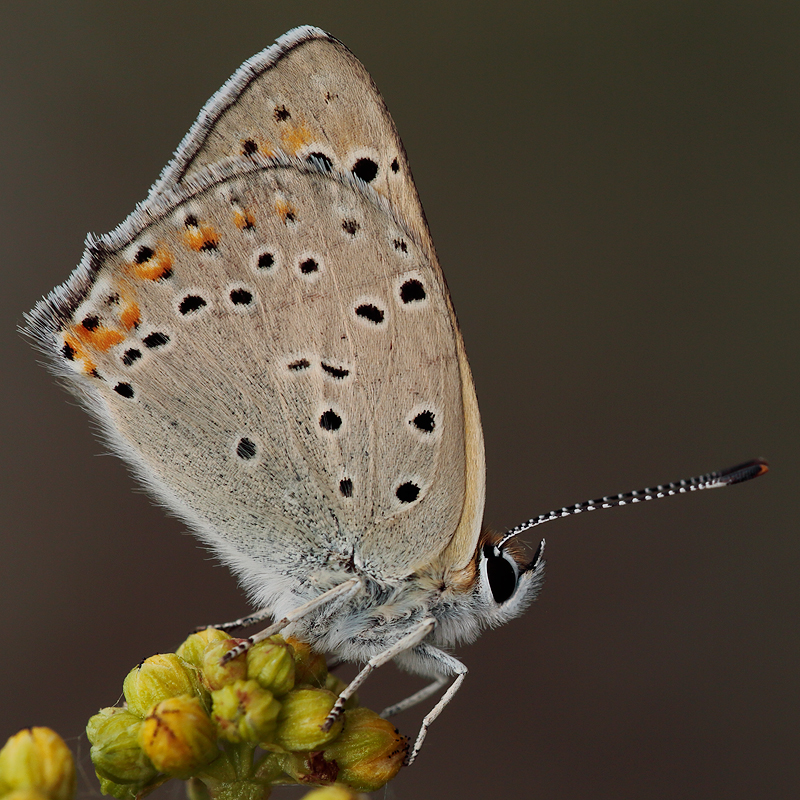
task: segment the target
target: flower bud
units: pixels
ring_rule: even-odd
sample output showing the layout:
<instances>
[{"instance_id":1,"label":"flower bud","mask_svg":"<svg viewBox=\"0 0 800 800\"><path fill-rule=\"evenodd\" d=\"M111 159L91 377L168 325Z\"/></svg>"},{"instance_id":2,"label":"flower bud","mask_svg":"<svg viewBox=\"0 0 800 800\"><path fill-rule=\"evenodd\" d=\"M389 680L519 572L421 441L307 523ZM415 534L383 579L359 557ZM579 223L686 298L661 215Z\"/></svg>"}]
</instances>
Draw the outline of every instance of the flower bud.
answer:
<instances>
[{"instance_id":1,"label":"flower bud","mask_svg":"<svg viewBox=\"0 0 800 800\"><path fill-rule=\"evenodd\" d=\"M120 713L128 713L125 708L115 707L107 707L99 710L97 714L93 715L88 721L86 727L86 733L90 743L94 744L98 739L98 732L105 723L107 718Z\"/></svg>"},{"instance_id":2,"label":"flower bud","mask_svg":"<svg viewBox=\"0 0 800 800\"><path fill-rule=\"evenodd\" d=\"M214 726L197 697L183 695L166 699L156 705L145 720L141 732L142 748L157 770L173 777L186 778L215 759L219 753L216 741Z\"/></svg>"},{"instance_id":3,"label":"flower bud","mask_svg":"<svg viewBox=\"0 0 800 800\"><path fill-rule=\"evenodd\" d=\"M10 737L0 752L0 783L8 793L18 791L44 794L51 800L73 800L76 788L76 774L72 754L60 736L47 727L35 727L30 729L25 729Z\"/></svg>"},{"instance_id":4,"label":"flower bud","mask_svg":"<svg viewBox=\"0 0 800 800\"><path fill-rule=\"evenodd\" d=\"M295 680L295 671L294 650L279 636L273 636L268 639L258 643L247 652L247 677L258 682L261 687L268 690L278 697L282 696L294 688Z\"/></svg>"},{"instance_id":5,"label":"flower bud","mask_svg":"<svg viewBox=\"0 0 800 800\"><path fill-rule=\"evenodd\" d=\"M212 692L221 688L225 685L247 679L247 665L246 654L242 654L224 664L221 663L224 656L233 648L243 640L228 638L210 643L203 654L200 667L202 680L206 687Z\"/></svg>"},{"instance_id":6,"label":"flower bud","mask_svg":"<svg viewBox=\"0 0 800 800\"><path fill-rule=\"evenodd\" d=\"M361 800L364 796L341 784L334 784L334 785L316 788L304 795L300 800Z\"/></svg>"},{"instance_id":7,"label":"flower bud","mask_svg":"<svg viewBox=\"0 0 800 800\"><path fill-rule=\"evenodd\" d=\"M184 695L192 695L197 693L189 670L183 661L175 654L169 653L152 656L130 671L124 681L123 690L129 711L143 719L154 705L168 698Z\"/></svg>"},{"instance_id":8,"label":"flower bud","mask_svg":"<svg viewBox=\"0 0 800 800\"><path fill-rule=\"evenodd\" d=\"M317 687L323 686L328 673L327 666L324 656L312 650L309 645L291 636L287 636L286 641L293 647L296 671L295 676L295 685L308 684Z\"/></svg>"},{"instance_id":9,"label":"flower bud","mask_svg":"<svg viewBox=\"0 0 800 800\"><path fill-rule=\"evenodd\" d=\"M337 740L324 749L325 760L335 761L339 768L337 780L361 791L375 791L383 786L397 774L404 762L409 742L386 720L368 708L357 708L345 712L344 730Z\"/></svg>"},{"instance_id":10,"label":"flower bud","mask_svg":"<svg viewBox=\"0 0 800 800\"><path fill-rule=\"evenodd\" d=\"M2 800L49 800L47 795L36 789L18 789L13 791L6 793L0 791L0 796L2 796ZM2 786L0 784L0 790L2 790Z\"/></svg>"},{"instance_id":11,"label":"flower bud","mask_svg":"<svg viewBox=\"0 0 800 800\"><path fill-rule=\"evenodd\" d=\"M336 695L338 697L347 686L345 682L329 672L324 682L324 688ZM355 693L345 702L344 709L350 709L355 708L359 706L358 695L359 694Z\"/></svg>"},{"instance_id":12,"label":"flower bud","mask_svg":"<svg viewBox=\"0 0 800 800\"><path fill-rule=\"evenodd\" d=\"M175 653L185 661L197 668L201 668L203 656L206 649L210 644L222 641L227 640L231 637L224 632L213 628L207 628L190 635L178 648Z\"/></svg>"},{"instance_id":13,"label":"flower bud","mask_svg":"<svg viewBox=\"0 0 800 800\"><path fill-rule=\"evenodd\" d=\"M274 741L288 751L318 750L338 736L342 729L343 722L340 717L328 731L323 731L321 727L336 701L336 695L323 689L306 688L293 690L282 698L282 706L278 721L278 727Z\"/></svg>"},{"instance_id":14,"label":"flower bud","mask_svg":"<svg viewBox=\"0 0 800 800\"><path fill-rule=\"evenodd\" d=\"M284 775L292 782L304 785L330 785L336 780L338 773L338 766L333 762L326 761L321 751L306 751L306 752L281 753L278 758Z\"/></svg>"},{"instance_id":15,"label":"flower bud","mask_svg":"<svg viewBox=\"0 0 800 800\"><path fill-rule=\"evenodd\" d=\"M87 725L87 735L92 745L90 755L96 771L99 775L117 784L138 784L143 785L154 778L157 772L143 751L140 742L140 736L144 721L125 709L110 708L102 710L90 719Z\"/></svg>"},{"instance_id":16,"label":"flower bud","mask_svg":"<svg viewBox=\"0 0 800 800\"><path fill-rule=\"evenodd\" d=\"M281 705L273 696L271 692L261 688L255 680L246 680L229 684L212 693L213 710L212 715L220 731L222 737L233 743L248 742L255 744L270 740L275 732Z\"/></svg>"},{"instance_id":17,"label":"flower bud","mask_svg":"<svg viewBox=\"0 0 800 800\"><path fill-rule=\"evenodd\" d=\"M142 787L137 784L118 784L97 773L98 781L99 779L101 794L113 797L119 800L135 800Z\"/></svg>"}]
</instances>

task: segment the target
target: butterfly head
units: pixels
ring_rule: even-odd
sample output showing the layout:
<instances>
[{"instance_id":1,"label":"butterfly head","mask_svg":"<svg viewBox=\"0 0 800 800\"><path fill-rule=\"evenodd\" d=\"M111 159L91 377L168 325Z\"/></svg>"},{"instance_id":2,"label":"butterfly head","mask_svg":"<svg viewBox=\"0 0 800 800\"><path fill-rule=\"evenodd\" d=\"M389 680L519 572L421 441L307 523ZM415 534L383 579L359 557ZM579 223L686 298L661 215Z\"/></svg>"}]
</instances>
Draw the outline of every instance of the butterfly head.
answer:
<instances>
[{"instance_id":1,"label":"butterfly head","mask_svg":"<svg viewBox=\"0 0 800 800\"><path fill-rule=\"evenodd\" d=\"M476 598L480 606L484 623L491 627L496 627L520 615L536 597L542 585L545 565L543 558L544 540L541 541L532 558L528 557L515 540L501 542L501 537L489 531L484 531L480 538L476 554L477 563Z\"/></svg>"}]
</instances>

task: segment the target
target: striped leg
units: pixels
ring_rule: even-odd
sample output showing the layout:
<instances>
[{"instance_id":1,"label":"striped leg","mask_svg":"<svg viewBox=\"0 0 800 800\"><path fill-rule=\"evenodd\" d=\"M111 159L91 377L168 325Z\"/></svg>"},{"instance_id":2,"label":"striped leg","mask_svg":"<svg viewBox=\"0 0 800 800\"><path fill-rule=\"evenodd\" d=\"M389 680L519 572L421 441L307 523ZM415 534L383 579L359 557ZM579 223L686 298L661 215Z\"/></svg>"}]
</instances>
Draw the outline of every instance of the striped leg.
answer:
<instances>
[{"instance_id":1,"label":"striped leg","mask_svg":"<svg viewBox=\"0 0 800 800\"><path fill-rule=\"evenodd\" d=\"M267 628L248 638L227 652L222 659L223 664L229 661L250 649L255 644L277 633L290 624L315 610L321 606L338 599L346 600L361 589L361 580L356 577L334 587L290 612L287 616L277 621Z\"/></svg>"}]
</instances>

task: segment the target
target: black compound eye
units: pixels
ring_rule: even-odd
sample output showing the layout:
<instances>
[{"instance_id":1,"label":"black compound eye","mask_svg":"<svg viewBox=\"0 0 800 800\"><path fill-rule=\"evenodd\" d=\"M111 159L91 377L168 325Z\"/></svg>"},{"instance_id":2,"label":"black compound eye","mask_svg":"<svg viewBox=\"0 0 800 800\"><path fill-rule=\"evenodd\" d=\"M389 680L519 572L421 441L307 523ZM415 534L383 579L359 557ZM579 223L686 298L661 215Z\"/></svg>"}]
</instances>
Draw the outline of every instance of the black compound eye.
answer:
<instances>
[{"instance_id":1,"label":"black compound eye","mask_svg":"<svg viewBox=\"0 0 800 800\"><path fill-rule=\"evenodd\" d=\"M496 549L492 546L486 545L483 550L483 554L486 560L486 571L490 589L496 603L501 604L513 597L517 587L517 574L508 557L501 552L498 556Z\"/></svg>"}]
</instances>

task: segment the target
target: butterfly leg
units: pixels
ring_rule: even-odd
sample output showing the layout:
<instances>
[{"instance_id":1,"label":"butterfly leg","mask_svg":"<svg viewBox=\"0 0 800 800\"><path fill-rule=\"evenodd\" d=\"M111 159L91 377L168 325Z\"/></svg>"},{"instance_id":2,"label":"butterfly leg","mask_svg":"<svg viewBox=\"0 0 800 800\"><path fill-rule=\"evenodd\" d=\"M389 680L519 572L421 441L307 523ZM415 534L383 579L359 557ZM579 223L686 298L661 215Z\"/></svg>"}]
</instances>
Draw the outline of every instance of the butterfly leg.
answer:
<instances>
[{"instance_id":1,"label":"butterfly leg","mask_svg":"<svg viewBox=\"0 0 800 800\"><path fill-rule=\"evenodd\" d=\"M253 645L277 633L290 624L315 610L319 607L340 598L346 600L361 589L361 580L356 577L342 583L325 592L319 596L303 604L292 611L283 618L277 621L267 628L249 637L226 653L221 660L223 664L228 662L250 649Z\"/></svg>"},{"instance_id":2,"label":"butterfly leg","mask_svg":"<svg viewBox=\"0 0 800 800\"><path fill-rule=\"evenodd\" d=\"M449 676L442 676L410 696L384 709L380 713L380 717L387 718L403 712L432 696L448 682Z\"/></svg>"},{"instance_id":3,"label":"butterfly leg","mask_svg":"<svg viewBox=\"0 0 800 800\"><path fill-rule=\"evenodd\" d=\"M433 708L424 718L414 745L406 761L406 765L411 765L417 756L425 739L429 727L449 703L462 684L468 672L466 666L456 659L443 651L426 643L422 643L415 648L416 653L436 662L439 670L446 674L440 685L450 676L455 675L455 679ZM404 704L431 689L429 695L433 693L432 687L436 684L432 684L396 706L409 707Z\"/></svg>"},{"instance_id":4,"label":"butterfly leg","mask_svg":"<svg viewBox=\"0 0 800 800\"><path fill-rule=\"evenodd\" d=\"M270 609L262 609L251 614L229 622L202 626L195 628L195 632L199 632L208 628L212 628L224 631L229 631L237 628L250 626L258 623L268 618L271 614Z\"/></svg>"},{"instance_id":5,"label":"butterfly leg","mask_svg":"<svg viewBox=\"0 0 800 800\"><path fill-rule=\"evenodd\" d=\"M431 618L422 620L417 626L387 649L372 657L345 689L341 693L322 726L323 731L328 731L341 714L346 703L375 669L392 660L401 653L417 646L435 627L435 620Z\"/></svg>"}]
</instances>

